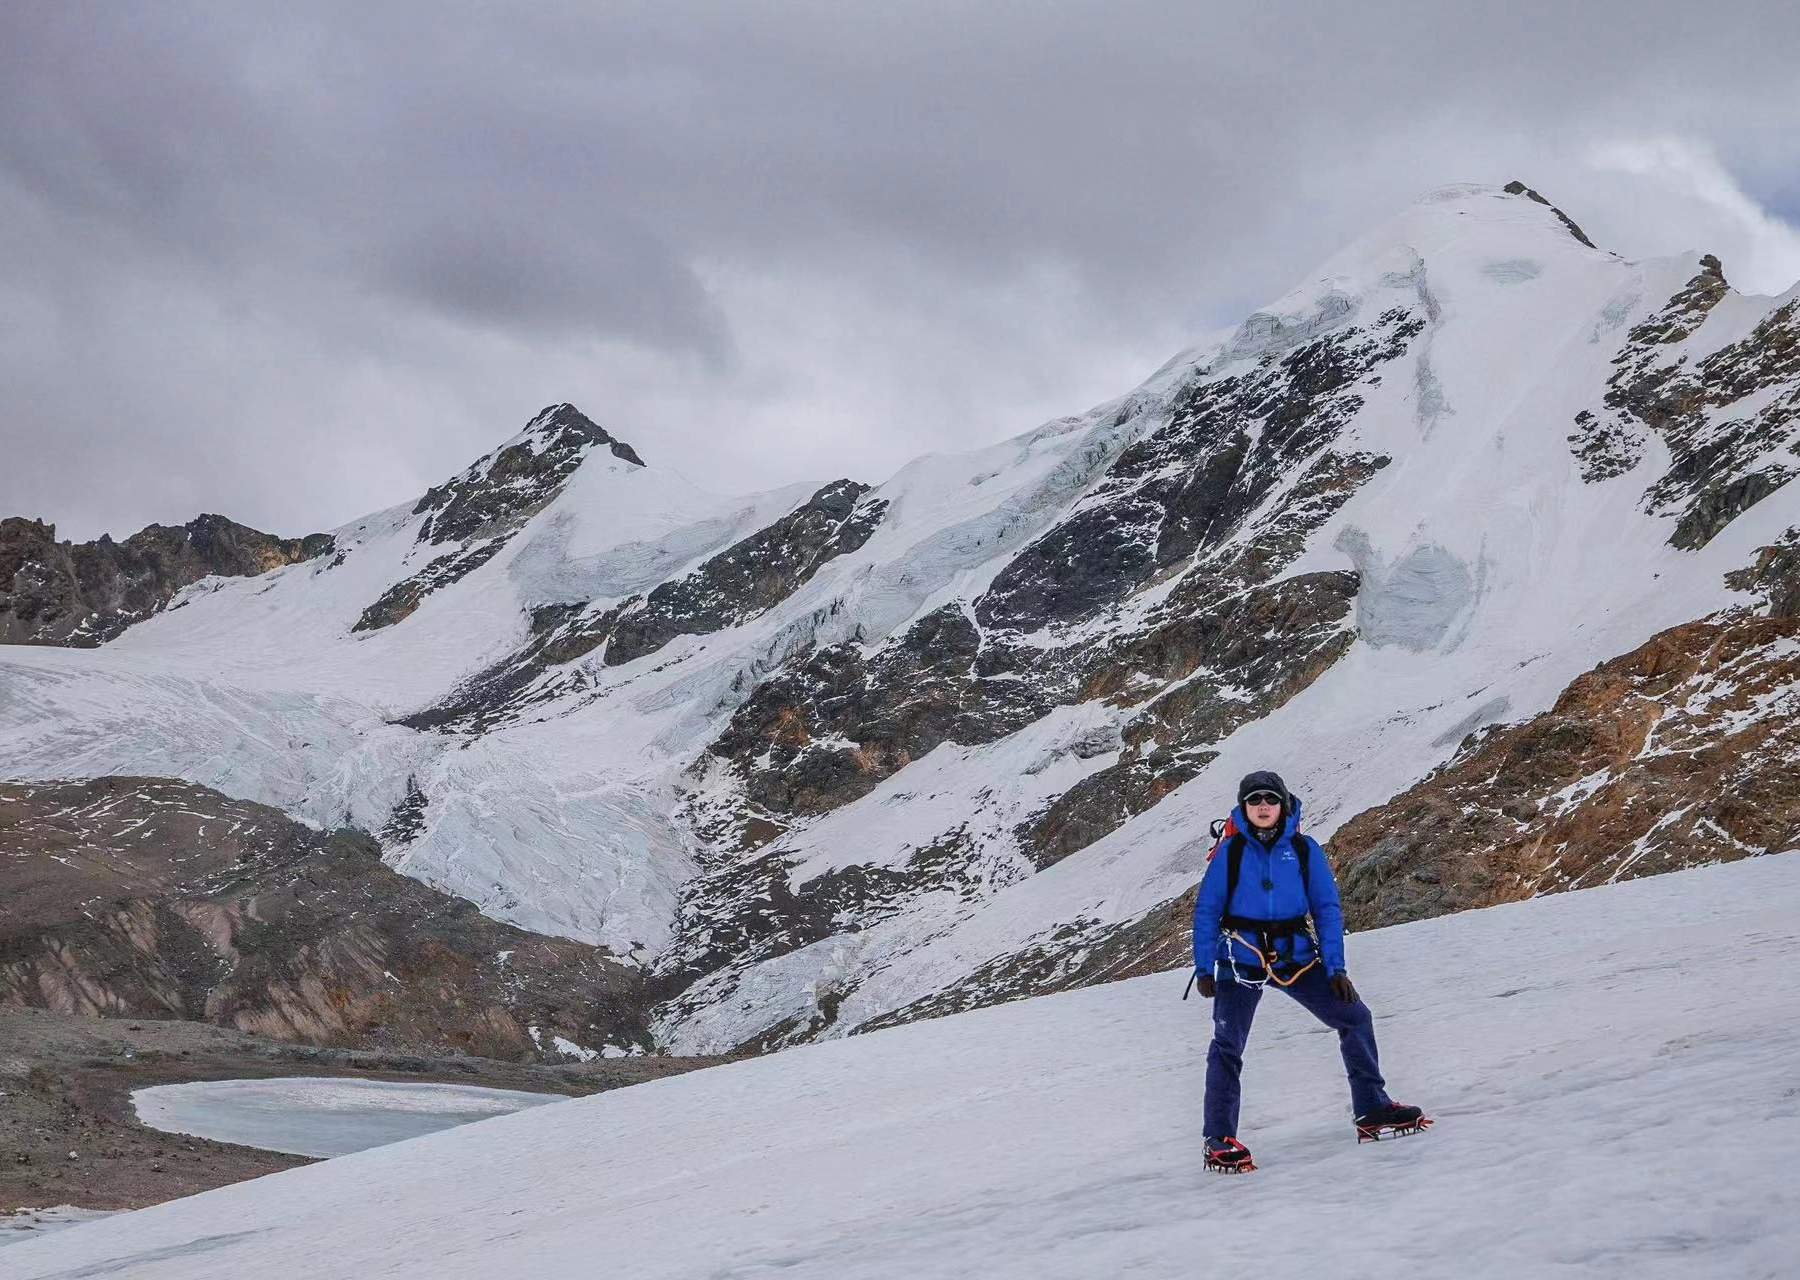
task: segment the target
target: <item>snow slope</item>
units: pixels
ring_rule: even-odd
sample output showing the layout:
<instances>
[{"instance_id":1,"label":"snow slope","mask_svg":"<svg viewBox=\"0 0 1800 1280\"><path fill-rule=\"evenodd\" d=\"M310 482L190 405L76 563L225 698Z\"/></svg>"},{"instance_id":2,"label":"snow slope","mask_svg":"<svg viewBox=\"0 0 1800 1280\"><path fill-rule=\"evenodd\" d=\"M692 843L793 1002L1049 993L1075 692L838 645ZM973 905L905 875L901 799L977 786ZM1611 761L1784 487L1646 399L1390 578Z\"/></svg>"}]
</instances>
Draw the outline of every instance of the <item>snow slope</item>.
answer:
<instances>
[{"instance_id":1,"label":"snow slope","mask_svg":"<svg viewBox=\"0 0 1800 1280\"><path fill-rule=\"evenodd\" d=\"M1787 977L1800 961L1800 852L1541 899L1355 936L1351 967L1374 1008L1392 1091L1431 1108L1440 1124L1426 1136L1359 1148L1350 1131L1334 1043L1289 1001L1268 997L1247 1059L1244 1132L1264 1170L1229 1180L1199 1170L1198 1135L1207 1005L1179 1000L1184 974L1172 972L826 1043L502 1118L284 1173L79 1228L7 1251L7 1276L23 1279L430 1275L444 1279L606 1273L650 1280L680 1277L1168 1277L1221 1269L1272 1277L1790 1276L1800 1241L1800 1191L1789 1166L1800 1145L1800 1001Z\"/></svg>"}]
</instances>

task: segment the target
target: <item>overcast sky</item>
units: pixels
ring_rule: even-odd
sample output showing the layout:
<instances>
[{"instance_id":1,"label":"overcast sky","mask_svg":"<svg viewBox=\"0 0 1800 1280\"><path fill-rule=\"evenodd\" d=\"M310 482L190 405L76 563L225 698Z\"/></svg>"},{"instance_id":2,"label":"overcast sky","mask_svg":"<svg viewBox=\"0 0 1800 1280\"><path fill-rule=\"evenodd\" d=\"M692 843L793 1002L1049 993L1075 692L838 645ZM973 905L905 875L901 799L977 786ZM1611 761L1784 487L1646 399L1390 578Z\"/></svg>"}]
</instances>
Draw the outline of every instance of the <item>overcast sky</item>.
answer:
<instances>
[{"instance_id":1,"label":"overcast sky","mask_svg":"<svg viewBox=\"0 0 1800 1280\"><path fill-rule=\"evenodd\" d=\"M728 5L187 4L11 0L0 5L0 513L43 516L77 539L215 511L282 534L313 531L415 496L559 400L572 400L657 465L726 492L846 475L877 482L914 454L993 441L1125 391L1182 346L1286 291L1331 252L1427 189L1449 182L1526 180L1566 210L1600 244L1634 257L1697 248L1719 252L1738 287L1776 293L1800 277L1800 11L1793 4L1517 3L1453 17L1445 4L916 4L900 0Z\"/></svg>"}]
</instances>

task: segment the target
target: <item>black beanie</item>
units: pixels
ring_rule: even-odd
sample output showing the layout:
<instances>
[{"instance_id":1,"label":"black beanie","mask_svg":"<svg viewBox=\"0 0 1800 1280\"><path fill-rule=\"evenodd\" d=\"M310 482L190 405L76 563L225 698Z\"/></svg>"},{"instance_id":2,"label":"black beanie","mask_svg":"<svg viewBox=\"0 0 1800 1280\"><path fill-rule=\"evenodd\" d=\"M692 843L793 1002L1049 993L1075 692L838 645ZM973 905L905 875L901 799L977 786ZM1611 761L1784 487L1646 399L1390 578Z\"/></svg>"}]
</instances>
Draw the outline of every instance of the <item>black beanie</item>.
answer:
<instances>
[{"instance_id":1,"label":"black beanie","mask_svg":"<svg viewBox=\"0 0 1800 1280\"><path fill-rule=\"evenodd\" d=\"M1239 785L1237 799L1241 806L1248 796L1259 791L1270 791L1282 797L1282 807L1284 814L1292 810L1291 796L1281 777L1273 771L1262 770L1252 772L1244 776Z\"/></svg>"}]
</instances>

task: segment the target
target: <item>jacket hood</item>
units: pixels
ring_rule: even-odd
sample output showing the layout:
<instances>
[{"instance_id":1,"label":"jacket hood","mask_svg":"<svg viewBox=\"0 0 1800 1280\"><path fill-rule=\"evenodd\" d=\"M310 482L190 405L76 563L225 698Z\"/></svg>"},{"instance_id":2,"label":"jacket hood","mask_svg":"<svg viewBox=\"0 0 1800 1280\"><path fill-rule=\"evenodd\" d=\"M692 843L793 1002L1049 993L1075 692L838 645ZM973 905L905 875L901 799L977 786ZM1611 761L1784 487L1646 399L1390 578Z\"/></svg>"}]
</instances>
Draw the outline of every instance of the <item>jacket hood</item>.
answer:
<instances>
[{"instance_id":1,"label":"jacket hood","mask_svg":"<svg viewBox=\"0 0 1800 1280\"><path fill-rule=\"evenodd\" d=\"M1281 835L1284 838L1293 836L1299 829L1302 805L1301 799L1297 796L1287 793L1288 798L1284 808L1284 818ZM1249 835L1253 833L1253 829L1241 802L1232 811L1232 820L1237 830Z\"/></svg>"}]
</instances>

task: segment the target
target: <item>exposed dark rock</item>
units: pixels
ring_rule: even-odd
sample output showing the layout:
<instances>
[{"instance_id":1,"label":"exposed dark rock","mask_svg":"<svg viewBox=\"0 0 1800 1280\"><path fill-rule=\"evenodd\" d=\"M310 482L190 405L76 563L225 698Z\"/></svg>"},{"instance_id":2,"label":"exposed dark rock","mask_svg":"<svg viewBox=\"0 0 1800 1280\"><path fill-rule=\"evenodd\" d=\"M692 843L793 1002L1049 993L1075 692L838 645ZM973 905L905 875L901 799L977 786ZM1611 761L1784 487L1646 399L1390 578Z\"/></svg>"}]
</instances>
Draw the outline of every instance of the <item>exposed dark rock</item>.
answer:
<instances>
[{"instance_id":1,"label":"exposed dark rock","mask_svg":"<svg viewBox=\"0 0 1800 1280\"><path fill-rule=\"evenodd\" d=\"M1155 550L1166 513L1154 497L1133 495L1080 509L1011 560L976 606L982 625L1025 628L1080 619L1127 596L1150 577L1157 567ZM1220 460L1218 469L1235 472L1233 462Z\"/></svg>"},{"instance_id":2,"label":"exposed dark rock","mask_svg":"<svg viewBox=\"0 0 1800 1280\"><path fill-rule=\"evenodd\" d=\"M1583 409L1574 418L1576 430L1567 437L1572 452L1580 465L1583 482L1596 483L1627 473L1636 467L1644 456L1645 438L1643 434L1614 419L1602 419L1592 411Z\"/></svg>"},{"instance_id":3,"label":"exposed dark rock","mask_svg":"<svg viewBox=\"0 0 1800 1280\"><path fill-rule=\"evenodd\" d=\"M1714 254L1704 254L1699 260L1700 271L1655 315L1635 326L1627 335L1628 347L1639 348L1683 342L1699 327L1715 306L1729 294L1730 288L1720 261Z\"/></svg>"},{"instance_id":4,"label":"exposed dark rock","mask_svg":"<svg viewBox=\"0 0 1800 1280\"><path fill-rule=\"evenodd\" d=\"M643 604L620 619L604 652L605 663L620 665L652 653L679 635L709 633L742 623L786 599L831 559L861 547L873 532L886 508L885 500L857 506L869 486L842 479L817 491L802 507L713 557L687 576L661 584L649 593Z\"/></svg>"},{"instance_id":5,"label":"exposed dark rock","mask_svg":"<svg viewBox=\"0 0 1800 1280\"><path fill-rule=\"evenodd\" d=\"M381 861L375 840L354 831L316 832L265 806L230 799L206 788L166 779L108 778L91 781L34 785L0 784L0 1001L96 1016L136 1016L203 1020L281 1039L336 1046L409 1047L516 1059L557 1057L552 1035L589 1047L647 1043L641 975L595 947L534 935L480 916L473 905L391 871Z\"/></svg>"},{"instance_id":6,"label":"exposed dark rock","mask_svg":"<svg viewBox=\"0 0 1800 1280\"><path fill-rule=\"evenodd\" d=\"M1669 541L1678 548L1694 550L1704 546L1740 514L1784 486L1800 472L1788 467L1770 466L1728 482L1711 486L1697 493Z\"/></svg>"},{"instance_id":7,"label":"exposed dark rock","mask_svg":"<svg viewBox=\"0 0 1800 1280\"><path fill-rule=\"evenodd\" d=\"M1059 797L1041 814L1015 831L1020 846L1038 870L1051 866L1111 833L1135 815L1144 812L1198 773L1217 756L1217 751L1195 748L1176 752L1158 748L1146 754L1128 753L1118 762L1082 780Z\"/></svg>"},{"instance_id":8,"label":"exposed dark rock","mask_svg":"<svg viewBox=\"0 0 1800 1280\"><path fill-rule=\"evenodd\" d=\"M1507 184L1503 189L1507 194L1522 195L1549 208L1575 239L1590 248L1597 248L1581 229L1562 211L1539 193L1519 181L1515 180Z\"/></svg>"},{"instance_id":9,"label":"exposed dark rock","mask_svg":"<svg viewBox=\"0 0 1800 1280\"><path fill-rule=\"evenodd\" d=\"M54 525L17 517L0 518L0 642L93 648L117 636L133 623L161 611L180 590L208 576L253 576L325 554L335 546L327 533L286 540L254 530L217 515L203 515L183 526L151 525L119 543L105 535L90 543L56 542Z\"/></svg>"},{"instance_id":10,"label":"exposed dark rock","mask_svg":"<svg viewBox=\"0 0 1800 1280\"><path fill-rule=\"evenodd\" d=\"M1359 579L1353 572L1312 574L1272 583L1227 599L1199 614L1175 614L1158 628L1126 641L1090 679L1082 695L1127 700L1144 687L1163 689L1123 731L1124 750L1119 761L1077 784L1016 833L1021 849L1041 869L1103 837L1201 771L1217 754L1208 749L1245 723L1269 714L1309 685L1349 648L1356 636L1349 623Z\"/></svg>"},{"instance_id":11,"label":"exposed dark rock","mask_svg":"<svg viewBox=\"0 0 1800 1280\"><path fill-rule=\"evenodd\" d=\"M392 812L378 836L382 846L391 847L409 844L424 832L429 800L415 777L409 777L406 797Z\"/></svg>"},{"instance_id":12,"label":"exposed dark rock","mask_svg":"<svg viewBox=\"0 0 1800 1280\"><path fill-rule=\"evenodd\" d=\"M567 666L607 642L618 619L641 599L635 596L611 606L564 604L542 606L532 612L532 637L522 648L469 679L441 703L393 722L417 729L481 733L512 720L530 706L553 700L582 682L578 670Z\"/></svg>"},{"instance_id":13,"label":"exposed dark rock","mask_svg":"<svg viewBox=\"0 0 1800 1280\"><path fill-rule=\"evenodd\" d=\"M1679 349L1729 290L1717 258L1702 257L1700 271L1653 316L1633 328L1616 357L1605 398L1606 414L1582 411L1569 440L1587 481L1605 480L1633 469L1643 457L1646 431L1660 434L1670 453L1669 467L1645 489L1644 505L1649 512L1680 512L1669 542L1689 551L1704 546L1742 512L1785 485L1798 472L1769 458L1800 443L1800 305L1792 301L1766 315L1747 336L1693 362ZM1772 389L1778 391L1747 412L1739 407L1744 399Z\"/></svg>"},{"instance_id":14,"label":"exposed dark rock","mask_svg":"<svg viewBox=\"0 0 1800 1280\"><path fill-rule=\"evenodd\" d=\"M795 884L791 859L775 848L747 859L720 860L685 890L677 946L658 960L651 984L673 995L660 1009L665 1015L730 998L743 973L757 964L830 937L857 933L904 910L924 894L950 895L968 901L993 890L996 868L985 861L978 843L966 826L951 829L895 867L846 864ZM775 1025L736 1051L764 1052L812 1038L832 1024L847 990L820 990L816 1014Z\"/></svg>"},{"instance_id":15,"label":"exposed dark rock","mask_svg":"<svg viewBox=\"0 0 1800 1280\"><path fill-rule=\"evenodd\" d=\"M960 605L952 603L918 620L901 636L865 660L857 644L833 645L762 683L737 712L710 752L737 763L749 801L775 814L821 813L867 793L886 777L945 742L973 745L1003 737L1043 715L1053 694L1018 679L984 679L975 672L979 635Z\"/></svg>"},{"instance_id":16,"label":"exposed dark rock","mask_svg":"<svg viewBox=\"0 0 1800 1280\"><path fill-rule=\"evenodd\" d=\"M860 501L868 486L844 479L822 488L792 513L727 548L684 577L658 585L645 597L635 596L613 603L544 605L533 611L531 641L466 682L441 704L396 721L413 728L483 732L514 719L533 705L554 699L587 682L585 675L567 665L598 650L605 663L615 666L648 655L682 634L704 634L748 621L787 598L832 559L862 547L888 508L885 500ZM416 608L409 579L374 608Z\"/></svg>"},{"instance_id":17,"label":"exposed dark rock","mask_svg":"<svg viewBox=\"0 0 1800 1280\"><path fill-rule=\"evenodd\" d=\"M903 909L924 891L974 897L987 887L967 828L955 828L896 867L862 865L850 861L796 885L791 860L775 849L749 859L722 864L689 886L681 909L685 921L699 927L683 931L686 942L658 961L657 980L679 988L703 974L742 969L828 937L859 932Z\"/></svg>"},{"instance_id":18,"label":"exposed dark rock","mask_svg":"<svg viewBox=\"0 0 1800 1280\"><path fill-rule=\"evenodd\" d=\"M352 628L355 633L383 628L402 621L416 611L426 596L453 584L484 564L500 551L508 540L506 536L498 536L473 546L433 558L422 571L393 585L374 603L366 608Z\"/></svg>"},{"instance_id":19,"label":"exposed dark rock","mask_svg":"<svg viewBox=\"0 0 1800 1280\"><path fill-rule=\"evenodd\" d=\"M1670 363L1666 347L1686 341L1730 290L1718 258L1707 254L1700 259L1700 270L1655 314L1631 328L1620 351L1613 357L1614 373L1610 376L1605 404L1612 412L1604 416L1583 409L1575 418L1576 431L1568 437L1586 482L1599 482L1630 471L1642 460L1645 444L1644 425L1659 431L1673 419L1692 412L1699 401L1694 389L1683 377L1680 363Z\"/></svg>"},{"instance_id":20,"label":"exposed dark rock","mask_svg":"<svg viewBox=\"0 0 1800 1280\"><path fill-rule=\"evenodd\" d=\"M630 446L616 440L572 405L565 403L544 408L515 440L476 462L459 476L427 491L414 508L414 514L431 513L419 530L419 542L440 545L451 542L463 543L517 527L551 500L594 448L604 445L616 457L640 467L644 465Z\"/></svg>"},{"instance_id":21,"label":"exposed dark rock","mask_svg":"<svg viewBox=\"0 0 1800 1280\"><path fill-rule=\"evenodd\" d=\"M477 461L452 480L426 491L412 511L426 516L417 535L418 546L454 545L454 549L433 557L422 570L393 585L362 613L352 630L360 632L389 627L410 617L427 595L453 585L494 557L536 514L551 503L587 457L602 445L614 456L640 468L643 464L631 447L615 439L566 402L543 409L515 439Z\"/></svg>"},{"instance_id":22,"label":"exposed dark rock","mask_svg":"<svg viewBox=\"0 0 1800 1280\"><path fill-rule=\"evenodd\" d=\"M1734 517L1787 482L1795 472L1763 462L1771 454L1800 442L1800 302L1790 302L1764 318L1742 341L1726 345L1698 362L1691 374L1671 378L1656 407L1663 416L1646 420L1662 434L1671 452L1670 470L1645 493L1649 510L1669 510L1685 503L1686 510L1671 541L1690 550L1703 545ZM1735 414L1728 412L1746 397L1774 388L1782 390L1754 412Z\"/></svg>"},{"instance_id":23,"label":"exposed dark rock","mask_svg":"<svg viewBox=\"0 0 1800 1280\"><path fill-rule=\"evenodd\" d=\"M1301 554L1309 537L1338 511L1363 485L1392 461L1387 456L1361 452L1345 453L1329 450L1317 456L1270 512L1259 520L1253 537L1243 540L1227 554L1216 555L1178 584L1170 599L1173 608L1200 607L1229 584L1246 586L1269 581Z\"/></svg>"},{"instance_id":24,"label":"exposed dark rock","mask_svg":"<svg viewBox=\"0 0 1800 1280\"><path fill-rule=\"evenodd\" d=\"M1264 356L1250 373L1197 382L1177 400L1168 424L1124 451L1103 481L1074 513L1022 551L996 577L975 608L983 627L1032 630L1085 617L1128 596L1153 578L1225 543L1266 496L1302 463L1308 463L1307 490L1292 501L1318 500L1333 510L1387 459L1367 455L1314 457L1364 403L1359 391L1377 385L1381 366L1403 355L1427 322L1406 309L1393 308L1368 327L1347 327L1282 354ZM1288 536L1280 550L1299 545Z\"/></svg>"},{"instance_id":25,"label":"exposed dark rock","mask_svg":"<svg viewBox=\"0 0 1800 1280\"><path fill-rule=\"evenodd\" d=\"M1755 563L1748 568L1728 573L1724 579L1732 589L1757 592L1765 596L1770 616L1789 620L1800 616L1800 526L1789 528L1778 543L1760 549Z\"/></svg>"},{"instance_id":26,"label":"exposed dark rock","mask_svg":"<svg viewBox=\"0 0 1800 1280\"><path fill-rule=\"evenodd\" d=\"M1316 666L1327 665L1353 636L1348 625L1360 579L1353 571L1330 571L1286 579L1230 596L1196 612L1170 611L1143 633L1110 643L1106 660L1084 686L1083 697L1133 701L1132 691L1148 684L1165 689L1150 705L1145 732L1187 740L1197 733L1214 742L1247 720L1262 716L1310 682ZM1225 694L1245 709L1208 715L1194 708ZM1196 695L1196 672L1211 689Z\"/></svg>"}]
</instances>

